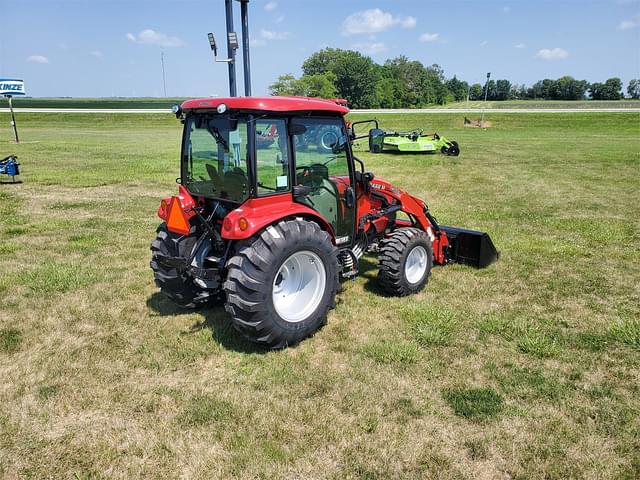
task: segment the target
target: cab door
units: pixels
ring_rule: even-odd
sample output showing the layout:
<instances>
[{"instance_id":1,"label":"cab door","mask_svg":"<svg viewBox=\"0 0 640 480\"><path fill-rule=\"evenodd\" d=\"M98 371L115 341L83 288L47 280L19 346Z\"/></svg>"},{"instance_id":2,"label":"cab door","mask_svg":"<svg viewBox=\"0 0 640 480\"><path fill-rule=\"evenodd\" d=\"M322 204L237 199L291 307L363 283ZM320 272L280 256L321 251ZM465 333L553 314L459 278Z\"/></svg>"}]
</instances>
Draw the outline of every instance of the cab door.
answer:
<instances>
[{"instance_id":1,"label":"cab door","mask_svg":"<svg viewBox=\"0 0 640 480\"><path fill-rule=\"evenodd\" d=\"M355 230L355 194L352 169L348 157L348 138L344 123L341 118L325 117L300 117L292 119L289 126L295 158L293 176L294 200L304 204L315 210L333 226L337 246L348 246L353 242Z\"/></svg>"}]
</instances>

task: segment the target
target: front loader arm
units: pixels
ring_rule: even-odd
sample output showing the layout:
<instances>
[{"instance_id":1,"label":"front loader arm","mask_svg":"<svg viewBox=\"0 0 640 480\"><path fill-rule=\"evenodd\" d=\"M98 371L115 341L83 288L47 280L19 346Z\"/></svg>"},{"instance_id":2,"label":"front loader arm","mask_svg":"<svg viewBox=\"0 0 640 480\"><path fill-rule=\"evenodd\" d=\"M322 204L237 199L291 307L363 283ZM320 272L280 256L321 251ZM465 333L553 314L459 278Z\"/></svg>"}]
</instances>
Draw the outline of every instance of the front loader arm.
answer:
<instances>
[{"instance_id":1,"label":"front loader arm","mask_svg":"<svg viewBox=\"0 0 640 480\"><path fill-rule=\"evenodd\" d=\"M446 233L440 228L434 217L430 214L427 206L424 201L402 190L383 180L375 179L370 183L370 187L374 193L385 197L389 204L401 207L393 209L396 211L401 211L408 215L419 228L426 232L432 242L434 261L438 264L445 264L447 261L447 248L449 244ZM402 226L402 219L396 222ZM408 222L406 226L410 226Z\"/></svg>"}]
</instances>

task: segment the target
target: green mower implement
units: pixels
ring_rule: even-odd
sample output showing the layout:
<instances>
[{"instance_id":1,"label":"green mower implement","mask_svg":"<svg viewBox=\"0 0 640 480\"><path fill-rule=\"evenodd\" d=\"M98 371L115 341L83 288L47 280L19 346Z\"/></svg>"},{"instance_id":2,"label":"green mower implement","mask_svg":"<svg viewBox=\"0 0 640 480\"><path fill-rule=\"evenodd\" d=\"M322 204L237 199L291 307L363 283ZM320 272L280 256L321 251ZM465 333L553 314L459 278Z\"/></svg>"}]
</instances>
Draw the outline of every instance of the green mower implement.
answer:
<instances>
[{"instance_id":1,"label":"green mower implement","mask_svg":"<svg viewBox=\"0 0 640 480\"><path fill-rule=\"evenodd\" d=\"M439 152L449 156L458 156L461 151L457 142L449 140L435 133L429 134L425 134L423 130L407 132L388 132L379 128L378 120L367 120L353 123L351 127L351 132L352 140L368 137L369 141L369 151L373 153L396 152L421 153L435 153ZM370 129L368 135L356 136L354 127L359 124L365 124L368 123L375 123L375 128Z\"/></svg>"}]
</instances>

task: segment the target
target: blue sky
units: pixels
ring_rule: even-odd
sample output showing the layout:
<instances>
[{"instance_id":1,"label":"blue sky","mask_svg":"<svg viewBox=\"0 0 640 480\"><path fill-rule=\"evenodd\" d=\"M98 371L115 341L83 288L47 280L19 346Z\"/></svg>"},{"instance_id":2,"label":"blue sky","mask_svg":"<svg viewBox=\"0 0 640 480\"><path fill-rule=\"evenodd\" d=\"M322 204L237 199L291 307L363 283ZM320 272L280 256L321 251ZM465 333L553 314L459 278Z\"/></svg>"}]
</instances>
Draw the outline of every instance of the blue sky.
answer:
<instances>
[{"instance_id":1,"label":"blue sky","mask_svg":"<svg viewBox=\"0 0 640 480\"><path fill-rule=\"evenodd\" d=\"M493 76L529 85L542 78L555 78L567 74L590 81L603 81L612 76L621 77L625 83L640 76L640 0L473 1L381 0L250 0L251 51L254 94L268 94L268 85L284 72L299 75L302 62L312 53L326 46L362 51L378 62L403 54L426 64L441 64L447 77L457 76L471 82L482 82L488 70ZM30 96L162 96L163 91L160 55L164 51L168 96L223 96L228 93L226 65L214 64L205 34L212 30L220 40L224 40L224 0L0 0L0 77L24 78ZM236 30L240 33L239 4L234 1Z\"/></svg>"}]
</instances>

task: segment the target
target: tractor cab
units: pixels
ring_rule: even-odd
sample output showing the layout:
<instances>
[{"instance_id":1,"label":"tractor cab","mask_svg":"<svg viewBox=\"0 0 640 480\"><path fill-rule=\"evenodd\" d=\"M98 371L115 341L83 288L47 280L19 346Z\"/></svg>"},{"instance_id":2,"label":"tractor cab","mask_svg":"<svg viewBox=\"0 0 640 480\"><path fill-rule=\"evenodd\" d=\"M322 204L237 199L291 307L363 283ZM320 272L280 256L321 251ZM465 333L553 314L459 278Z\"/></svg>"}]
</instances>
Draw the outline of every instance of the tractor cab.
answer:
<instances>
[{"instance_id":1,"label":"tractor cab","mask_svg":"<svg viewBox=\"0 0 640 480\"><path fill-rule=\"evenodd\" d=\"M220 218L242 206L244 210L258 208L261 214L268 216L276 205L283 209L286 203L291 212L315 216L325 223L339 244L350 244L354 238L355 198L354 171L349 139L343 116L349 109L333 101L293 97L267 97L263 98L238 98L195 100L185 102L175 113L184 122L181 169L181 183L191 195L211 210L216 209ZM245 231L249 236L255 232L248 227Z\"/></svg>"}]
</instances>

